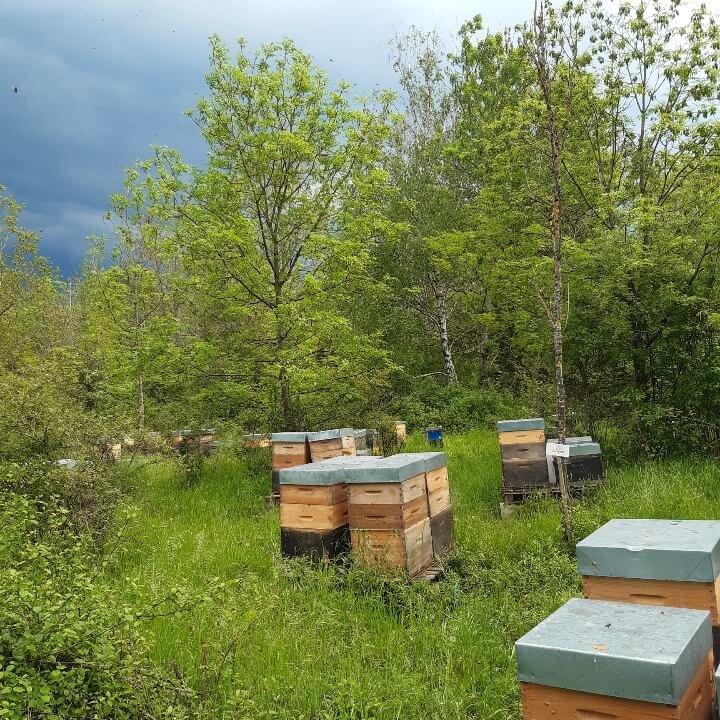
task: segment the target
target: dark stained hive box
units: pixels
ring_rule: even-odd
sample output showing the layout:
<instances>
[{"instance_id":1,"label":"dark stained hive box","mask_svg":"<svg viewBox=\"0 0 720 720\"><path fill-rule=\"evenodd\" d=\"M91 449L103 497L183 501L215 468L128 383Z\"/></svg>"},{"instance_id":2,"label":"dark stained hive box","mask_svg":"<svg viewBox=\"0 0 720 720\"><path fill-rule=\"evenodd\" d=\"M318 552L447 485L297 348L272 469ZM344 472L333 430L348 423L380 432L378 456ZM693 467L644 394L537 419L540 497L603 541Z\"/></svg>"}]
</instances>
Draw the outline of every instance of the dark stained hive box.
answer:
<instances>
[{"instance_id":1,"label":"dark stained hive box","mask_svg":"<svg viewBox=\"0 0 720 720\"><path fill-rule=\"evenodd\" d=\"M712 664L710 618L708 612L579 599L573 599L516 642L516 654L524 720L710 720L713 716L714 686Z\"/></svg>"}]
</instances>

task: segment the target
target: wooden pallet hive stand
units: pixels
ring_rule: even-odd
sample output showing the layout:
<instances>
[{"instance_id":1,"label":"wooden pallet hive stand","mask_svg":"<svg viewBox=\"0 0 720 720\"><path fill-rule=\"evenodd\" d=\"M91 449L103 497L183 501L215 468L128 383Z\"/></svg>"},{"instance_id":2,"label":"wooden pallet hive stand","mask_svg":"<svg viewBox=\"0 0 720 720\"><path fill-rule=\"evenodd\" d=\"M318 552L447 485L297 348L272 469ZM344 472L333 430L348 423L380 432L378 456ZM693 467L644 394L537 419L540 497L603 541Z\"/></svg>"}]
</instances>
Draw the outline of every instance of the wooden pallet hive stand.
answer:
<instances>
[{"instance_id":1,"label":"wooden pallet hive stand","mask_svg":"<svg viewBox=\"0 0 720 720\"><path fill-rule=\"evenodd\" d=\"M702 610L710 612L716 647L720 638L720 521L616 519L608 522L577 545L576 550L578 567L583 583L583 592L586 598Z\"/></svg>"},{"instance_id":2,"label":"wooden pallet hive stand","mask_svg":"<svg viewBox=\"0 0 720 720\"><path fill-rule=\"evenodd\" d=\"M516 642L516 654L524 720L710 720L713 716L715 688L712 664L710 618L708 613L694 610L645 606L611 602L573 599Z\"/></svg>"},{"instance_id":3,"label":"wooden pallet hive stand","mask_svg":"<svg viewBox=\"0 0 720 720\"><path fill-rule=\"evenodd\" d=\"M308 437L311 460L314 463L324 460L342 456L351 457L356 455L355 432L352 428L344 428L308 433Z\"/></svg>"}]
</instances>

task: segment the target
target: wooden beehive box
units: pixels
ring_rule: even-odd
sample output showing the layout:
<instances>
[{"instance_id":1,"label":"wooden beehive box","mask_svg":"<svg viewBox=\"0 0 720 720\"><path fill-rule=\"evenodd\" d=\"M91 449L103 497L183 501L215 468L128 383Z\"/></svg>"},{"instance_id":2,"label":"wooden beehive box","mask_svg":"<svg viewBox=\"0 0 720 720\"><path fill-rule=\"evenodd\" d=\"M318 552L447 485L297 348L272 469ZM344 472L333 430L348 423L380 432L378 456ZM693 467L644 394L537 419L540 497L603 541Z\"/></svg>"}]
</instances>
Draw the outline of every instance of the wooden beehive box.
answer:
<instances>
[{"instance_id":1,"label":"wooden beehive box","mask_svg":"<svg viewBox=\"0 0 720 720\"><path fill-rule=\"evenodd\" d=\"M569 488L574 492L580 492L585 489L598 486L604 479L601 450L600 445L592 440L590 436L568 437L564 443L570 446L570 456L565 459L565 463ZM555 485L557 481L558 465L558 458L549 456L547 459L551 485ZM553 443L558 441L550 438L547 443Z\"/></svg>"},{"instance_id":2,"label":"wooden beehive box","mask_svg":"<svg viewBox=\"0 0 720 720\"><path fill-rule=\"evenodd\" d=\"M340 456L356 456L355 437L354 430L350 428L344 428L308 433L308 437L311 461L316 462Z\"/></svg>"},{"instance_id":3,"label":"wooden beehive box","mask_svg":"<svg viewBox=\"0 0 720 720\"><path fill-rule=\"evenodd\" d=\"M432 541L428 511L427 494L423 459L415 455L396 455L386 458L365 457L365 464L345 467L344 475L349 487L349 518L353 551L364 563L388 569L403 568L413 575L424 567L432 560Z\"/></svg>"},{"instance_id":4,"label":"wooden beehive box","mask_svg":"<svg viewBox=\"0 0 720 720\"><path fill-rule=\"evenodd\" d=\"M311 462L310 452L307 440L307 433L303 432L284 432L282 433L273 433L271 437L272 445L272 470L279 470L306 464Z\"/></svg>"},{"instance_id":5,"label":"wooden beehive box","mask_svg":"<svg viewBox=\"0 0 720 720\"><path fill-rule=\"evenodd\" d=\"M454 544L454 522L451 502L449 478L447 464L447 455L443 452L428 452L416 454L422 457L425 467L425 474L428 504L428 513L430 518L433 552L435 557L441 557L451 550Z\"/></svg>"},{"instance_id":6,"label":"wooden beehive box","mask_svg":"<svg viewBox=\"0 0 720 720\"><path fill-rule=\"evenodd\" d=\"M271 436L267 434L257 433L252 434L244 434L242 437L242 443L243 447L251 449L271 447Z\"/></svg>"},{"instance_id":7,"label":"wooden beehive box","mask_svg":"<svg viewBox=\"0 0 720 720\"><path fill-rule=\"evenodd\" d=\"M524 720L710 720L713 716L714 690L709 613L692 610L654 607L611 602L572 599L518 641L515 645Z\"/></svg>"},{"instance_id":8,"label":"wooden beehive box","mask_svg":"<svg viewBox=\"0 0 720 720\"><path fill-rule=\"evenodd\" d=\"M520 493L549 487L549 477L545 451L544 419L540 418L526 419L499 421L496 425L501 452L503 473L502 488L504 493Z\"/></svg>"},{"instance_id":9,"label":"wooden beehive box","mask_svg":"<svg viewBox=\"0 0 720 720\"><path fill-rule=\"evenodd\" d=\"M576 545L578 568L583 580L583 591L586 598L710 611L717 643L720 629L720 521L617 519L610 521Z\"/></svg>"},{"instance_id":10,"label":"wooden beehive box","mask_svg":"<svg viewBox=\"0 0 720 720\"><path fill-rule=\"evenodd\" d=\"M403 420L395 420L394 423L396 437L399 444L401 444L405 442L407 435L407 423Z\"/></svg>"},{"instance_id":11,"label":"wooden beehive box","mask_svg":"<svg viewBox=\"0 0 720 720\"><path fill-rule=\"evenodd\" d=\"M329 466L322 463L305 465L279 470L280 501L281 553L288 557L307 556L317 559L324 557L331 558L349 549L347 486L343 482L339 466Z\"/></svg>"}]
</instances>

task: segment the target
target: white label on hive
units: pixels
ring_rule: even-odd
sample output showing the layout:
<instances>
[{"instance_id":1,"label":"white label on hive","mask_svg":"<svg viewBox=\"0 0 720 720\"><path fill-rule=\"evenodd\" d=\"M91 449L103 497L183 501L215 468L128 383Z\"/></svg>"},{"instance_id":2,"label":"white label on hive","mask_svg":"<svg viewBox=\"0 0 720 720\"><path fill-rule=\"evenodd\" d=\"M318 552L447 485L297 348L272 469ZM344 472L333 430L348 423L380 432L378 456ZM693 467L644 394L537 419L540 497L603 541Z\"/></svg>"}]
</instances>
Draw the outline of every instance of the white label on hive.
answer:
<instances>
[{"instance_id":1,"label":"white label on hive","mask_svg":"<svg viewBox=\"0 0 720 720\"><path fill-rule=\"evenodd\" d=\"M548 442L546 445L546 455L551 456L560 457L564 457L568 458L570 455L570 446L566 444L561 443Z\"/></svg>"}]
</instances>

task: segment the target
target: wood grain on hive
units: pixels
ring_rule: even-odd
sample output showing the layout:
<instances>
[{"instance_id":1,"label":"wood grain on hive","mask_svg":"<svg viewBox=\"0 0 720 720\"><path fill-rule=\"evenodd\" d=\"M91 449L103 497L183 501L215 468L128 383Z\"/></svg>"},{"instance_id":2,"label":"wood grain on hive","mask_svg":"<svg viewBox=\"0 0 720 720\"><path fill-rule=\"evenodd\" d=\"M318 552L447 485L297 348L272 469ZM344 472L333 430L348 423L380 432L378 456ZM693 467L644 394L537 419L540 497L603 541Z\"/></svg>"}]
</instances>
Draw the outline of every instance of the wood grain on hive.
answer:
<instances>
[{"instance_id":1,"label":"wood grain on hive","mask_svg":"<svg viewBox=\"0 0 720 720\"><path fill-rule=\"evenodd\" d=\"M343 547L342 539L348 540L348 513L347 490L338 472L338 468L326 467L322 463L301 465L279 470L280 499L281 553L290 557L305 555L318 559L323 557L332 558L348 549L347 541Z\"/></svg>"},{"instance_id":2,"label":"wood grain on hive","mask_svg":"<svg viewBox=\"0 0 720 720\"><path fill-rule=\"evenodd\" d=\"M355 436L355 431L350 428L344 428L308 433L308 438L311 460L313 463L332 458L342 456L352 457L356 455Z\"/></svg>"},{"instance_id":3,"label":"wood grain on hive","mask_svg":"<svg viewBox=\"0 0 720 720\"><path fill-rule=\"evenodd\" d=\"M612 602L573 599L516 642L516 654L524 720L707 720L712 717L715 688L712 665L710 617L708 613L695 610L646 606Z\"/></svg>"},{"instance_id":4,"label":"wood grain on hive","mask_svg":"<svg viewBox=\"0 0 720 720\"><path fill-rule=\"evenodd\" d=\"M502 490L507 499L508 494L526 493L549 488L549 475L545 452L545 424L543 418L530 418L526 419L498 421L496 425L501 452L502 464Z\"/></svg>"},{"instance_id":5,"label":"wood grain on hive","mask_svg":"<svg viewBox=\"0 0 720 720\"><path fill-rule=\"evenodd\" d=\"M353 553L364 563L386 569L401 568L413 575L432 561L432 541L428 509L425 464L421 454L404 454L383 458L365 457L366 464L343 468L349 491L349 520Z\"/></svg>"},{"instance_id":6,"label":"wood grain on hive","mask_svg":"<svg viewBox=\"0 0 720 720\"><path fill-rule=\"evenodd\" d=\"M576 545L578 568L583 580L583 592L586 598L702 610L710 612L716 640L720 635L720 521L682 520L615 519L610 521Z\"/></svg>"}]
</instances>

